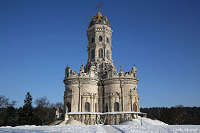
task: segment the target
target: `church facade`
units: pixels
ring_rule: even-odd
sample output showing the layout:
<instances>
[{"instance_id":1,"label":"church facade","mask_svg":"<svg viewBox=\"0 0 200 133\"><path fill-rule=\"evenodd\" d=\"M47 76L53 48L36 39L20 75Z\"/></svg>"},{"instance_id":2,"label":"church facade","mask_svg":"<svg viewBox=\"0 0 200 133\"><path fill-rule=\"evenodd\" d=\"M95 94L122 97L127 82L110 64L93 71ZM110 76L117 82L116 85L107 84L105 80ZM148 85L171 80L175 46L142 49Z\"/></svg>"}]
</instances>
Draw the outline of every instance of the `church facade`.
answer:
<instances>
[{"instance_id":1,"label":"church facade","mask_svg":"<svg viewBox=\"0 0 200 133\"><path fill-rule=\"evenodd\" d=\"M138 82L137 74L137 70L135 66L128 72L123 72L120 66L120 72L117 71L112 59L112 30L110 26L110 23L107 17L102 15L100 11L98 11L97 15L92 17L89 23L88 29L87 31L88 45L87 49L88 53L88 61L86 65L82 65L78 74L68 66L66 67L65 74L64 82L65 86L64 97L64 105L66 110L66 114L72 112L89 112L93 113L118 112L140 112L139 100L137 84Z\"/></svg>"}]
</instances>

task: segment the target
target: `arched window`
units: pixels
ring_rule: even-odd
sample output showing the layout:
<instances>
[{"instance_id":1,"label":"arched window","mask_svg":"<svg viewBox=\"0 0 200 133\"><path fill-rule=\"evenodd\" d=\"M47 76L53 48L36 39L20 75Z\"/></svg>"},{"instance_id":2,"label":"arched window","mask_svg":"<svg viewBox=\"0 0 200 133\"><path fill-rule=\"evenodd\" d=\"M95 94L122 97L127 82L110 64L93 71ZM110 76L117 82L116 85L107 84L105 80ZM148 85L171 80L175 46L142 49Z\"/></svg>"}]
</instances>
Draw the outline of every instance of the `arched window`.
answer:
<instances>
[{"instance_id":1,"label":"arched window","mask_svg":"<svg viewBox=\"0 0 200 133\"><path fill-rule=\"evenodd\" d=\"M110 52L111 51L107 50L107 59L111 60L110 59Z\"/></svg>"},{"instance_id":2,"label":"arched window","mask_svg":"<svg viewBox=\"0 0 200 133\"><path fill-rule=\"evenodd\" d=\"M119 111L119 104L120 103L116 102L114 104L114 109L115 113L117 111Z\"/></svg>"},{"instance_id":3,"label":"arched window","mask_svg":"<svg viewBox=\"0 0 200 133\"><path fill-rule=\"evenodd\" d=\"M91 53L92 60L94 57L95 59L95 50L93 49Z\"/></svg>"},{"instance_id":4,"label":"arched window","mask_svg":"<svg viewBox=\"0 0 200 133\"><path fill-rule=\"evenodd\" d=\"M94 43L94 38L93 36L91 42Z\"/></svg>"},{"instance_id":5,"label":"arched window","mask_svg":"<svg viewBox=\"0 0 200 133\"><path fill-rule=\"evenodd\" d=\"M90 112L90 106L89 102L86 102L85 105L85 112Z\"/></svg>"},{"instance_id":6,"label":"arched window","mask_svg":"<svg viewBox=\"0 0 200 133\"><path fill-rule=\"evenodd\" d=\"M101 36L99 36L99 42L103 41L103 37Z\"/></svg>"},{"instance_id":7,"label":"arched window","mask_svg":"<svg viewBox=\"0 0 200 133\"><path fill-rule=\"evenodd\" d=\"M108 112L108 104L106 104L106 108L105 112Z\"/></svg>"},{"instance_id":8,"label":"arched window","mask_svg":"<svg viewBox=\"0 0 200 133\"><path fill-rule=\"evenodd\" d=\"M103 49L101 47L98 52L99 54L99 58L103 58Z\"/></svg>"},{"instance_id":9,"label":"arched window","mask_svg":"<svg viewBox=\"0 0 200 133\"><path fill-rule=\"evenodd\" d=\"M135 102L133 105L133 111L136 112L137 112L137 104Z\"/></svg>"},{"instance_id":10,"label":"arched window","mask_svg":"<svg viewBox=\"0 0 200 133\"><path fill-rule=\"evenodd\" d=\"M109 38L107 38L107 42L109 45L110 41Z\"/></svg>"},{"instance_id":11,"label":"arched window","mask_svg":"<svg viewBox=\"0 0 200 133\"><path fill-rule=\"evenodd\" d=\"M71 112L71 104L69 103L67 103L67 108L68 112Z\"/></svg>"}]
</instances>

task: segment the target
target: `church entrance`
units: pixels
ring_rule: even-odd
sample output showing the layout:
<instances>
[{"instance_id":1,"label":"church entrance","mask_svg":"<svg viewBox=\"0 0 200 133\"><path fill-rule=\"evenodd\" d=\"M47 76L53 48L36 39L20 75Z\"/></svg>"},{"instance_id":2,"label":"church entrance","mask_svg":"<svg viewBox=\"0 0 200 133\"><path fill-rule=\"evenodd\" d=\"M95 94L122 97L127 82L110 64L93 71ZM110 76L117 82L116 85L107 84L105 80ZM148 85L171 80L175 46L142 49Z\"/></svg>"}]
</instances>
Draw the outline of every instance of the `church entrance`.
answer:
<instances>
[{"instance_id":1,"label":"church entrance","mask_svg":"<svg viewBox=\"0 0 200 133\"><path fill-rule=\"evenodd\" d=\"M120 103L116 102L114 104L114 109L115 113L117 111L119 111L119 104Z\"/></svg>"},{"instance_id":2,"label":"church entrance","mask_svg":"<svg viewBox=\"0 0 200 133\"><path fill-rule=\"evenodd\" d=\"M89 102L86 102L85 105L85 112L90 112L90 106Z\"/></svg>"}]
</instances>

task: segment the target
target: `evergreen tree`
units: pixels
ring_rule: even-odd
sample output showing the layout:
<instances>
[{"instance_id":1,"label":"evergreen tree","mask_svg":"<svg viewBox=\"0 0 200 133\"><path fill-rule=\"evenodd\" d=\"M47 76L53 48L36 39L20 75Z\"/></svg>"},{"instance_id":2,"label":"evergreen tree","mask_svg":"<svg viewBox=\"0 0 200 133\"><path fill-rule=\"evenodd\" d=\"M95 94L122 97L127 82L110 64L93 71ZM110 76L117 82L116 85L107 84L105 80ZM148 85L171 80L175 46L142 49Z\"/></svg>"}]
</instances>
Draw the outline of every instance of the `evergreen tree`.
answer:
<instances>
[{"instance_id":1,"label":"evergreen tree","mask_svg":"<svg viewBox=\"0 0 200 133\"><path fill-rule=\"evenodd\" d=\"M32 105L32 97L28 91L27 93L24 101L24 106L22 107L30 110L33 108Z\"/></svg>"},{"instance_id":2,"label":"evergreen tree","mask_svg":"<svg viewBox=\"0 0 200 133\"><path fill-rule=\"evenodd\" d=\"M20 119L19 117L20 121L20 125L30 125L32 124L33 112L32 101L32 97L29 92L27 92L24 102L23 108L22 109L19 113Z\"/></svg>"}]
</instances>

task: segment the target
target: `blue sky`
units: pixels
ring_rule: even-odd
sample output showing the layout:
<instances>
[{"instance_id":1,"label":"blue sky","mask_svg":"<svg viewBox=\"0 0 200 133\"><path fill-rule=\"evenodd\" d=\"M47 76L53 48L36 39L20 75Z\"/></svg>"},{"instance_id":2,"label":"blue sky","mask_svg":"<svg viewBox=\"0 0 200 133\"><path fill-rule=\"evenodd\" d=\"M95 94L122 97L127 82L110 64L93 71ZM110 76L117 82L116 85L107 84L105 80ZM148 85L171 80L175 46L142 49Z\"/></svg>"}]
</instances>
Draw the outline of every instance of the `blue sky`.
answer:
<instances>
[{"instance_id":1,"label":"blue sky","mask_svg":"<svg viewBox=\"0 0 200 133\"><path fill-rule=\"evenodd\" d=\"M118 70L121 64L124 71L129 71L135 63L140 81L138 85L141 107L170 106L182 105L187 106L200 106L200 77L199 79L200 71L200 0L102 0L103 5L101 12L109 18L113 31L113 60ZM96 8L97 0L32 0L0 0L0 94L17 101L18 106L22 106L26 92L30 92L34 100L39 97L46 96L52 102L63 102L64 86L63 80L66 65L70 65L71 68L78 72L82 63L87 64L87 39L86 32L89 20L93 16L97 13Z\"/></svg>"}]
</instances>

